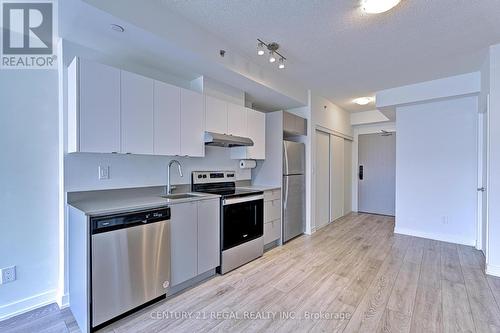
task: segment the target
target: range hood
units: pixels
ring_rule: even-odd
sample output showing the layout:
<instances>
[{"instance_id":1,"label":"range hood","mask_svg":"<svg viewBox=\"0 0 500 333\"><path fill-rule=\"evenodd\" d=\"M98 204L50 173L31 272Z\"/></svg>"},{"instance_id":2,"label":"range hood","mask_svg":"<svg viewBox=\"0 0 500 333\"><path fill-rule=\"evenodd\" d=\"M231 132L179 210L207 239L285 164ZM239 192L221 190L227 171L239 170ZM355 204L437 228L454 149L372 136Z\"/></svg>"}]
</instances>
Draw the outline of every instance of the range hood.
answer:
<instances>
[{"instance_id":1,"label":"range hood","mask_svg":"<svg viewBox=\"0 0 500 333\"><path fill-rule=\"evenodd\" d=\"M231 135L217 133L211 132L205 132L205 145L210 146L227 147L231 148L232 147L253 146L254 142L250 138Z\"/></svg>"}]
</instances>

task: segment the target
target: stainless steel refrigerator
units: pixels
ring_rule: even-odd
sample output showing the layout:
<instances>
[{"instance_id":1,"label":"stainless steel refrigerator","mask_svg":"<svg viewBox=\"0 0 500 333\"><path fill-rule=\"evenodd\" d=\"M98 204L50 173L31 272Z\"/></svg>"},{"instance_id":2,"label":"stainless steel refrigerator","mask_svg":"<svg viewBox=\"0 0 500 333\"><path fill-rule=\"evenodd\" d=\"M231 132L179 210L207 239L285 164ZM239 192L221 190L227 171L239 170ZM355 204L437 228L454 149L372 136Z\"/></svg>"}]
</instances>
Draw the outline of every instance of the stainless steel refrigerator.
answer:
<instances>
[{"instance_id":1,"label":"stainless steel refrigerator","mask_svg":"<svg viewBox=\"0 0 500 333\"><path fill-rule=\"evenodd\" d=\"M283 242L286 242L297 236L303 234L305 230L305 144L284 140L283 147L283 220L282 235Z\"/></svg>"}]
</instances>

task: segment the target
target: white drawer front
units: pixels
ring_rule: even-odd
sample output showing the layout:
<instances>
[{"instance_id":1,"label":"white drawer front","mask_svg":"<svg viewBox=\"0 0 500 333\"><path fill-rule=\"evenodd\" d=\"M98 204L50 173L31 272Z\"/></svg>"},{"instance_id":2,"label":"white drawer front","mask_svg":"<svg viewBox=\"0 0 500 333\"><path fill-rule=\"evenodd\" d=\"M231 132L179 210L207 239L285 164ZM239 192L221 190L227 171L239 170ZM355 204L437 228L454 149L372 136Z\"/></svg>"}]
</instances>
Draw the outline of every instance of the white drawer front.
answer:
<instances>
[{"instance_id":1,"label":"white drawer front","mask_svg":"<svg viewBox=\"0 0 500 333\"><path fill-rule=\"evenodd\" d=\"M270 201L278 199L280 199L281 195L281 190L279 187L278 189L268 190L264 192L264 201Z\"/></svg>"},{"instance_id":2,"label":"white drawer front","mask_svg":"<svg viewBox=\"0 0 500 333\"><path fill-rule=\"evenodd\" d=\"M275 220L264 224L264 244L267 244L280 238L281 236L281 220L279 219L280 220Z\"/></svg>"},{"instance_id":3,"label":"white drawer front","mask_svg":"<svg viewBox=\"0 0 500 333\"><path fill-rule=\"evenodd\" d=\"M264 223L266 223L281 218L281 198L276 200L264 202Z\"/></svg>"}]
</instances>

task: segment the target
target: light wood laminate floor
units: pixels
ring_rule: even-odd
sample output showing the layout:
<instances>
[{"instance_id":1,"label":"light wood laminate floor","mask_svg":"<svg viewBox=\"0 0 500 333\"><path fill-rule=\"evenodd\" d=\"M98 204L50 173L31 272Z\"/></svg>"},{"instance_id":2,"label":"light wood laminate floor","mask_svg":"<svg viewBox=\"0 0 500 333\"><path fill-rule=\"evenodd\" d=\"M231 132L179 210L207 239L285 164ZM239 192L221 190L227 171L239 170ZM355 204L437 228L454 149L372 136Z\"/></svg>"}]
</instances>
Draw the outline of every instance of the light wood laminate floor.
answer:
<instances>
[{"instance_id":1,"label":"light wood laminate floor","mask_svg":"<svg viewBox=\"0 0 500 333\"><path fill-rule=\"evenodd\" d=\"M217 276L181 294L142 310L105 328L103 332L356 332L500 332L500 279L484 275L484 256L471 247L394 234L394 218L364 214L352 214L319 230L312 236L302 236L282 246L269 251L261 258L223 276ZM26 315L0 323L0 331L52 331L61 332L78 330L68 309L26 319Z\"/></svg>"}]
</instances>

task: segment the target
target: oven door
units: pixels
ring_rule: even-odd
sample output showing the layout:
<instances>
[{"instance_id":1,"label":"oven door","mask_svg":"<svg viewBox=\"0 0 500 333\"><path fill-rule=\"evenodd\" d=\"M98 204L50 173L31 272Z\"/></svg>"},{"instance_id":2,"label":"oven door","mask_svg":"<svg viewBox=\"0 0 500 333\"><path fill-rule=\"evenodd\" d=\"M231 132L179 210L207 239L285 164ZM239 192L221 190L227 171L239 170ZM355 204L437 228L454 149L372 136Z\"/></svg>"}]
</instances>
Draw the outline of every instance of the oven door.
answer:
<instances>
[{"instance_id":1,"label":"oven door","mask_svg":"<svg viewBox=\"0 0 500 333\"><path fill-rule=\"evenodd\" d=\"M263 208L264 204L263 195L253 195L253 196L229 198L223 200L222 213L222 250L226 250L246 242L263 236Z\"/></svg>"}]
</instances>

